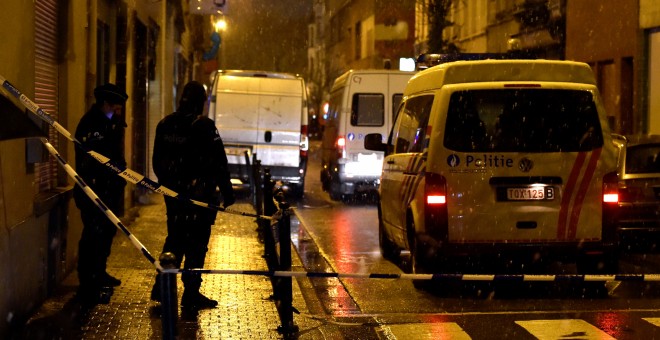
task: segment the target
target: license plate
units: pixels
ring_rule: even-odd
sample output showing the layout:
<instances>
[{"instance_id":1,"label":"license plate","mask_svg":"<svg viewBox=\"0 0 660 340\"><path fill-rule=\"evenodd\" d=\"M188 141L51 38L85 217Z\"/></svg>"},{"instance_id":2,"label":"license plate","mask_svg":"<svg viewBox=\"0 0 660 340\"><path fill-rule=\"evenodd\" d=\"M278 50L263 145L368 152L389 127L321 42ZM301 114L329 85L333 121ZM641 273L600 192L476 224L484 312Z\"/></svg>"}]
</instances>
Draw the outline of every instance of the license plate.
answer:
<instances>
[{"instance_id":1,"label":"license plate","mask_svg":"<svg viewBox=\"0 0 660 340\"><path fill-rule=\"evenodd\" d=\"M225 148L226 155L229 156L244 156L247 151L249 156L250 154L250 149L244 148L239 148L227 147L229 148Z\"/></svg>"},{"instance_id":2,"label":"license plate","mask_svg":"<svg viewBox=\"0 0 660 340\"><path fill-rule=\"evenodd\" d=\"M378 158L377 154L373 153L371 154L367 154L359 153L357 156L357 160L360 162L373 162L378 160Z\"/></svg>"},{"instance_id":3,"label":"license plate","mask_svg":"<svg viewBox=\"0 0 660 340\"><path fill-rule=\"evenodd\" d=\"M534 186L536 187L512 188L507 188L506 192L507 194L507 200L519 201L536 200L550 200L554 199L554 188L551 186L539 186L541 187Z\"/></svg>"}]
</instances>

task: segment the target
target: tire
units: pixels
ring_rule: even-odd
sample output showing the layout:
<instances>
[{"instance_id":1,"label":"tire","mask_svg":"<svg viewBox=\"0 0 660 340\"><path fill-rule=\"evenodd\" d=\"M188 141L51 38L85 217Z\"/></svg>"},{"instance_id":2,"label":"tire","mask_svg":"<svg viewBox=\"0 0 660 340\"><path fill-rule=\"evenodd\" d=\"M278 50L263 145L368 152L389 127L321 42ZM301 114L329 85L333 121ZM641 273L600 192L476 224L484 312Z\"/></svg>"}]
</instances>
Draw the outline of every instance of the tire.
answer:
<instances>
[{"instance_id":1,"label":"tire","mask_svg":"<svg viewBox=\"0 0 660 340\"><path fill-rule=\"evenodd\" d=\"M320 176L320 180L322 185L322 189L323 191L328 192L330 188L328 175L326 171L322 170L321 169Z\"/></svg>"},{"instance_id":2,"label":"tire","mask_svg":"<svg viewBox=\"0 0 660 340\"><path fill-rule=\"evenodd\" d=\"M399 255L400 251L396 246L394 242L392 242L386 232L382 221L380 203L378 206L379 242L380 251L383 257L388 260L393 261L397 259Z\"/></svg>"},{"instance_id":3,"label":"tire","mask_svg":"<svg viewBox=\"0 0 660 340\"><path fill-rule=\"evenodd\" d=\"M332 179L329 186L329 195L332 200L338 201L342 200L341 185L337 180L333 179Z\"/></svg>"},{"instance_id":4,"label":"tire","mask_svg":"<svg viewBox=\"0 0 660 340\"><path fill-rule=\"evenodd\" d=\"M416 231L414 221L409 217L408 228L408 236L410 248L410 273L415 274L427 274L432 273L429 268L428 263L428 259L422 245L416 235ZM428 280L411 280L415 288L425 290L431 287L431 282Z\"/></svg>"},{"instance_id":5,"label":"tire","mask_svg":"<svg viewBox=\"0 0 660 340\"><path fill-rule=\"evenodd\" d=\"M304 194L304 179L302 182L298 184L294 184L290 185L290 192L291 198L295 200L299 200L303 198Z\"/></svg>"},{"instance_id":6,"label":"tire","mask_svg":"<svg viewBox=\"0 0 660 340\"><path fill-rule=\"evenodd\" d=\"M619 260L617 252L611 251L599 256L592 256L581 254L577 260L576 265L578 273L583 274L617 274L619 270Z\"/></svg>"}]
</instances>

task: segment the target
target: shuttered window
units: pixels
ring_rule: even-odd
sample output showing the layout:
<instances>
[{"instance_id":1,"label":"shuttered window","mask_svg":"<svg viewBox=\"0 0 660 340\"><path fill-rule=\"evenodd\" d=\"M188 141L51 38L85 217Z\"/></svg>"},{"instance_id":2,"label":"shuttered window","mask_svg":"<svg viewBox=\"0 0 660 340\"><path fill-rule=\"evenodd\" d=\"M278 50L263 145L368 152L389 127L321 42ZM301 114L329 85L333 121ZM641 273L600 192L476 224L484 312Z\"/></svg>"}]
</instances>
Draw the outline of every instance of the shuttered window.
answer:
<instances>
[{"instance_id":1,"label":"shuttered window","mask_svg":"<svg viewBox=\"0 0 660 340\"><path fill-rule=\"evenodd\" d=\"M58 121L58 100L57 39L58 23L57 0L37 0L35 4L35 93L34 102L51 115L54 119ZM57 177L58 165L54 157L46 157L34 165L35 177L39 192L47 191L57 186ZM58 150L59 134L53 129L49 127L49 142Z\"/></svg>"}]
</instances>

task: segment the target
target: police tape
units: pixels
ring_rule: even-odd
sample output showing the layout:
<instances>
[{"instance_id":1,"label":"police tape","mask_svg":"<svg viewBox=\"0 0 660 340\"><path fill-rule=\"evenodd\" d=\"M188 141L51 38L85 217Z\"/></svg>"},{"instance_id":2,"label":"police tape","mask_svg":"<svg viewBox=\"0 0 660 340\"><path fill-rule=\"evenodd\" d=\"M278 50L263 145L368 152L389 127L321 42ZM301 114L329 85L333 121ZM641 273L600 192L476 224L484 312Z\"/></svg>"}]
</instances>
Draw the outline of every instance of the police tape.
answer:
<instances>
[{"instance_id":1,"label":"police tape","mask_svg":"<svg viewBox=\"0 0 660 340\"><path fill-rule=\"evenodd\" d=\"M160 264L141 243L128 229L119 219L102 201L95 193L74 170L61 156L53 146L44 138L40 138L41 141L46 147L49 152L58 162L64 169L70 177L74 179L84 192L101 211L107 216L110 221L128 237L131 242L147 259L151 263L155 266L158 271L164 270Z\"/></svg>"},{"instance_id":2,"label":"police tape","mask_svg":"<svg viewBox=\"0 0 660 340\"><path fill-rule=\"evenodd\" d=\"M296 277L319 278L358 279L390 279L443 281L447 282L466 281L515 282L582 282L626 281L643 282L660 282L660 274L615 274L607 275L573 274L542 275L536 274L449 274L437 273L433 274L381 273L347 273L325 272L279 271L250 270L186 269L163 269L162 274L198 273L203 274L222 274L245 275L275 277Z\"/></svg>"},{"instance_id":3,"label":"police tape","mask_svg":"<svg viewBox=\"0 0 660 340\"><path fill-rule=\"evenodd\" d=\"M23 94L5 78L0 75L0 82L4 88L16 98L31 112L43 120L82 150L110 170L115 172L119 176L132 183L160 194L175 198L203 207L226 213L260 219L273 220L277 220L279 216L268 216L249 213L226 208L216 205L195 200L185 197L176 192L141 174L124 166L117 165L109 158L99 153L92 150L88 150L66 129L56 121L45 111Z\"/></svg>"}]
</instances>

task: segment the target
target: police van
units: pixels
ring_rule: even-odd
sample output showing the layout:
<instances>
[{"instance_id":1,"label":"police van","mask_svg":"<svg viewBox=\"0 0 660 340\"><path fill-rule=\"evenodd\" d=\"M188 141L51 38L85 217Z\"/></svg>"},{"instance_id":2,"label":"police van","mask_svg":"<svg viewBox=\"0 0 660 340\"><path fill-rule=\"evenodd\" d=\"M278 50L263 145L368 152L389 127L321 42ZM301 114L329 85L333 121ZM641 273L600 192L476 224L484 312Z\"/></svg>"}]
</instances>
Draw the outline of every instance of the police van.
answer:
<instances>
[{"instance_id":1,"label":"police van","mask_svg":"<svg viewBox=\"0 0 660 340\"><path fill-rule=\"evenodd\" d=\"M332 200L348 199L356 194L377 190L384 153L364 149L364 136L370 133L380 133L384 135L390 130L407 82L415 72L381 69L368 69L366 70L349 70L335 80L330 93L328 116L325 125L321 149L321 172L320 177L323 189L328 192Z\"/></svg>"},{"instance_id":2,"label":"police van","mask_svg":"<svg viewBox=\"0 0 660 340\"><path fill-rule=\"evenodd\" d=\"M269 168L273 180L279 181L292 192L294 197L303 195L307 163L308 143L307 131L308 123L307 93L304 79L298 75L261 71L232 70L226 71L221 70L215 75L209 105L209 118L214 120L225 145L233 185L237 189L249 188L251 171L247 166L255 153L263 168Z\"/></svg>"},{"instance_id":3,"label":"police van","mask_svg":"<svg viewBox=\"0 0 660 340\"><path fill-rule=\"evenodd\" d=\"M509 272L546 268L550 262L561 261L575 262L580 273L615 273L618 265L615 219L618 196L617 181L617 150L612 141L607 120L592 71L587 64L567 61L531 60L482 60L451 62L429 68L416 74L408 83L396 120L386 142L380 134L366 135L365 148L385 152L380 184L378 208L380 249L385 257L392 258L409 249L411 256L411 271L417 273L505 270Z\"/></svg>"}]
</instances>

